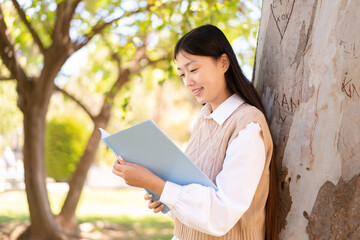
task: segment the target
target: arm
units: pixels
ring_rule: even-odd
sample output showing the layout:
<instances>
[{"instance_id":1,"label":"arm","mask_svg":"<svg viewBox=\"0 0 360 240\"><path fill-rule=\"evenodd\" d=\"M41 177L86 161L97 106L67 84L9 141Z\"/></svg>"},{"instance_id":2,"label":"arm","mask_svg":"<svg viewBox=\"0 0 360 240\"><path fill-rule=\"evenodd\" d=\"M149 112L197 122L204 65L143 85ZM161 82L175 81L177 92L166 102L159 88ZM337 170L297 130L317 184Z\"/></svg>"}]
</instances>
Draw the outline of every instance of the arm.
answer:
<instances>
[{"instance_id":1,"label":"arm","mask_svg":"<svg viewBox=\"0 0 360 240\"><path fill-rule=\"evenodd\" d=\"M249 123L238 135L231 143L228 147L224 161L222 170L216 178L216 183L218 187L217 193L214 189L196 184L181 186L170 182L166 182L160 200L171 208L173 214L183 223L190 226L195 229L217 237L223 235L231 229L241 217L249 207L251 203L264 168L265 160L265 149L260 126L254 123ZM236 181L236 186L233 181Z\"/></svg>"}]
</instances>

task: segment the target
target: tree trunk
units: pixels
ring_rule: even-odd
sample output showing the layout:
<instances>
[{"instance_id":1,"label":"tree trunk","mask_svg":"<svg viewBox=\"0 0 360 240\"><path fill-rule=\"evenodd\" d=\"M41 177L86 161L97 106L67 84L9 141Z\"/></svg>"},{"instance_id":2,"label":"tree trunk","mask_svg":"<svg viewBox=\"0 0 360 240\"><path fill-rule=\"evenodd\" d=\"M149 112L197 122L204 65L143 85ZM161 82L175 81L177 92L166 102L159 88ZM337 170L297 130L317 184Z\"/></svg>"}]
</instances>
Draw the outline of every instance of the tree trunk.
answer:
<instances>
[{"instance_id":1,"label":"tree trunk","mask_svg":"<svg viewBox=\"0 0 360 240\"><path fill-rule=\"evenodd\" d=\"M46 115L51 96L54 89L54 80L61 67L69 56L66 54L59 54L55 58L53 52L54 46L48 50L44 63L44 67L39 77L25 80L18 89L19 100L18 105L23 113L24 119L24 145L23 147L25 179L26 190L31 221L31 226L22 234L21 239L27 239L27 235L32 239L40 240L45 239L66 239L65 233L59 228L56 222L51 210L46 187L46 179L47 175L45 165L45 143L46 121Z\"/></svg>"},{"instance_id":2,"label":"tree trunk","mask_svg":"<svg viewBox=\"0 0 360 240\"><path fill-rule=\"evenodd\" d=\"M33 101L28 101L26 110L24 108L24 147L23 151L24 155L24 165L26 190L29 207L31 221L31 225L29 229L30 233L29 239L62 239L60 231L56 223L53 215L51 211L47 193L45 181L46 177L46 173L44 159L44 152L45 130L46 122L45 118L46 114L46 109L32 105Z\"/></svg>"},{"instance_id":3,"label":"tree trunk","mask_svg":"<svg viewBox=\"0 0 360 240\"><path fill-rule=\"evenodd\" d=\"M107 117L100 125L95 123L94 129L89 140L85 150L78 164L71 180L69 183L69 191L57 220L60 225L62 229L68 232L72 232L76 229L77 225L77 221L75 215L76 210L81 194L84 185L86 180L88 171L90 167L94 160L98 147L99 143L100 135L98 128L104 128L106 127L110 117Z\"/></svg>"},{"instance_id":4,"label":"tree trunk","mask_svg":"<svg viewBox=\"0 0 360 240\"><path fill-rule=\"evenodd\" d=\"M85 183L88 171L92 163L93 163L100 139L100 133L98 128L106 128L111 116L111 112L113 104L113 100L118 92L123 86L126 83L130 80L130 73L129 69L120 69L118 75L118 79L114 84L109 92L109 94L105 96L103 104L100 112L97 117L93 118L94 126L93 132L89 140L83 155L82 156L70 181L69 186L70 188L60 213L57 220L62 228L67 231L74 231L77 226L77 221L75 215L76 210L80 197L83 187Z\"/></svg>"},{"instance_id":5,"label":"tree trunk","mask_svg":"<svg viewBox=\"0 0 360 240\"><path fill-rule=\"evenodd\" d=\"M280 184L281 199L279 217L281 231L279 239L360 239L360 82L360 36L358 32L360 28L360 0L334 0L330 1L312 0L264 0L263 2L254 74L254 83L261 96L267 112L276 148L276 160L281 169Z\"/></svg>"}]
</instances>

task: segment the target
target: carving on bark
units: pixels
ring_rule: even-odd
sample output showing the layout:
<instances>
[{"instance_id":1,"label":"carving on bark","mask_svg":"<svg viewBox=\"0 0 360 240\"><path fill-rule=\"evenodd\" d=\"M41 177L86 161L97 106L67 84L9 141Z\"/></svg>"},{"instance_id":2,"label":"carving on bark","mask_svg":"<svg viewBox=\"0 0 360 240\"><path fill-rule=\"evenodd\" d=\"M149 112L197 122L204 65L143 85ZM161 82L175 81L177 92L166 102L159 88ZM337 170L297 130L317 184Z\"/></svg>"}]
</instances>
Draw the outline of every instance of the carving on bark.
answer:
<instances>
[{"instance_id":1,"label":"carving on bark","mask_svg":"<svg viewBox=\"0 0 360 240\"><path fill-rule=\"evenodd\" d=\"M276 23L276 25L281 37L282 40L283 38L285 33L294 8L295 0L273 0L273 4L270 4L271 8L272 14Z\"/></svg>"}]
</instances>

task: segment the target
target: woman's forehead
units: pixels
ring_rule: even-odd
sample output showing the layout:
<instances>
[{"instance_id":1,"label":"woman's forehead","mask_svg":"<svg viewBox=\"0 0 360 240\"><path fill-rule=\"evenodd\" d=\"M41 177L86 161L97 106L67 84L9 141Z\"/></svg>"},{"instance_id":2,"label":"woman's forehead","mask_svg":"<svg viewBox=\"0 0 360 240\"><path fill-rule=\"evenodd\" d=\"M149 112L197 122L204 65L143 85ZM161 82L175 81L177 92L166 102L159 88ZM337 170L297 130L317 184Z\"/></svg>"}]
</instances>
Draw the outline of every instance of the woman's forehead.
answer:
<instances>
[{"instance_id":1,"label":"woman's forehead","mask_svg":"<svg viewBox=\"0 0 360 240\"><path fill-rule=\"evenodd\" d=\"M178 67L180 65L189 65L189 63L199 62L208 61L212 59L211 57L207 56L196 55L190 54L186 52L182 51L181 53L180 51L176 57Z\"/></svg>"}]
</instances>

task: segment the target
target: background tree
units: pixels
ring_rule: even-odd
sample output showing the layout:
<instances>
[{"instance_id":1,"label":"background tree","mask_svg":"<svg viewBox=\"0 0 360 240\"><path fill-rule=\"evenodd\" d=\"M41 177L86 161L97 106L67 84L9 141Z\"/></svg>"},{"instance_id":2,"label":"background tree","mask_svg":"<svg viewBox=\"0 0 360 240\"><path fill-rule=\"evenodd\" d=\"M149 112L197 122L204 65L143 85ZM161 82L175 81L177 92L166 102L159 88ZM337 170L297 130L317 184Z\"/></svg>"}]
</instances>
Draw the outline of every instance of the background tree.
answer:
<instances>
[{"instance_id":1,"label":"background tree","mask_svg":"<svg viewBox=\"0 0 360 240\"><path fill-rule=\"evenodd\" d=\"M88 1L84 2L68 0L54 2L44 1L25 2L21 7L18 2L14 0L0 4L0 56L9 73L1 74L2 79L15 79L17 84L18 106L24 116L24 161L26 189L31 219L31 226L23 237L29 237L33 239L63 239L69 235L64 232L73 226L76 207L90 166L93 161L99 141L97 127L105 128L109 121L114 99L119 90L136 74L148 67L158 63L162 60L171 58L169 51L174 44L173 39L191 28L204 23L216 23L222 28L226 29L225 33L231 38L241 35L247 37L255 35L247 19L241 19L241 14L247 10L243 2L232 2L218 3L214 1L203 2L193 1L173 1L165 4L160 1ZM70 182L70 189L58 219L59 225L55 220L50 208L45 186L46 174L44 160L46 117L51 97L56 89L75 102L86 112L93 122L93 132ZM97 40L97 35L103 35L106 40L102 43L109 47L109 56L116 62L115 67L116 74L115 79L107 78L98 85L105 85L102 99L97 112L56 82L57 78L63 65L75 52L89 44L90 40ZM151 46L150 41L155 39L155 43ZM173 73L170 68L167 77Z\"/></svg>"},{"instance_id":2,"label":"background tree","mask_svg":"<svg viewBox=\"0 0 360 240\"><path fill-rule=\"evenodd\" d=\"M360 153L359 149L360 137L360 36L357 30L360 26L360 2L352 0L346 1L335 0L330 2L315 0L302 1L290 0L286 1L264 0L263 4L256 57L255 84L261 95L268 112L273 138L276 145L276 160L281 168L281 200L279 217L281 230L280 239L360 239L360 234Z\"/></svg>"}]
</instances>

